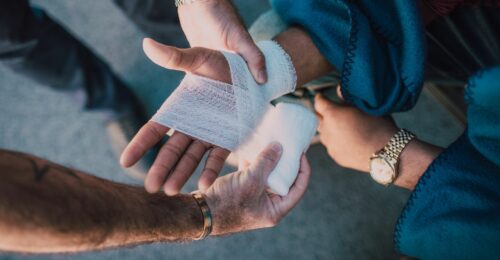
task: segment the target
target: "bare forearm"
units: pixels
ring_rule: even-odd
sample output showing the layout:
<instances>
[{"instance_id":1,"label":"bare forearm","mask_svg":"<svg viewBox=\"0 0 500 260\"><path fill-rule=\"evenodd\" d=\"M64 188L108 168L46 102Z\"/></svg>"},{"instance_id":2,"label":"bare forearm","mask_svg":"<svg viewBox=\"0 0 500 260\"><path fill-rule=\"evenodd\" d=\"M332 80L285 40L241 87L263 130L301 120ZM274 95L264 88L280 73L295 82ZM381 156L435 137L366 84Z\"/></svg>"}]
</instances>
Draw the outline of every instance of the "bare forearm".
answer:
<instances>
[{"instance_id":1,"label":"bare forearm","mask_svg":"<svg viewBox=\"0 0 500 260\"><path fill-rule=\"evenodd\" d=\"M399 171L399 175L394 182L395 185L411 190L413 190L422 176L430 165L435 159L442 151L443 149L428 143L415 139L408 144L401 154L400 158Z\"/></svg>"},{"instance_id":2,"label":"bare forearm","mask_svg":"<svg viewBox=\"0 0 500 260\"><path fill-rule=\"evenodd\" d=\"M296 27L292 27L275 37L275 39L283 48L291 58L297 74L297 86L299 87L312 80L325 75L335 69L320 52L317 48L308 34L303 29Z\"/></svg>"},{"instance_id":3,"label":"bare forearm","mask_svg":"<svg viewBox=\"0 0 500 260\"><path fill-rule=\"evenodd\" d=\"M141 188L111 182L60 166L32 156L8 151L0 151L0 175L3 179L0 183L0 250L30 252L66 252L99 249L109 247L160 241L186 240L199 236L203 227L203 219L197 204L190 195L168 197L163 194L149 194Z\"/></svg>"}]
</instances>

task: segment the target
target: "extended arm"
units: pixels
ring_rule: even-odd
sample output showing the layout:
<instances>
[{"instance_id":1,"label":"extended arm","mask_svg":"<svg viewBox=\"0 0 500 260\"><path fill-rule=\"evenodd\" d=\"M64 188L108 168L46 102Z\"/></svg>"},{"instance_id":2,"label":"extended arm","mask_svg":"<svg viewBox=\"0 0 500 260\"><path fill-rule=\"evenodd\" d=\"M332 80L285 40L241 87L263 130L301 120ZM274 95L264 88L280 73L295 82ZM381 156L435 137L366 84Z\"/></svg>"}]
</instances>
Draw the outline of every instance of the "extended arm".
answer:
<instances>
[{"instance_id":1,"label":"extended arm","mask_svg":"<svg viewBox=\"0 0 500 260\"><path fill-rule=\"evenodd\" d=\"M163 194L149 194L141 188L112 182L61 166L30 155L7 151L0 151L0 170L2 178L0 185L0 250L31 252L59 252L78 251L158 241L188 240L199 236L203 228L203 218L197 204L190 195L180 195L173 197L168 197Z\"/></svg>"},{"instance_id":2,"label":"extended arm","mask_svg":"<svg viewBox=\"0 0 500 260\"><path fill-rule=\"evenodd\" d=\"M169 197L162 193L149 194L142 188L112 182L61 166L27 154L0 150L0 175L3 179L0 183L0 250L32 253L65 252L83 251L154 242L187 241L200 237L203 232L203 216L194 198L190 195L178 195ZM255 163L242 170L219 178L204 194L213 218L213 226L212 235L220 235L274 226L296 205L305 192L310 174L310 169L306 159L302 156L301 167L298 176L288 195L283 197L267 193L266 188L267 178L281 156L281 146L276 144L264 150L259 156Z\"/></svg>"}]
</instances>

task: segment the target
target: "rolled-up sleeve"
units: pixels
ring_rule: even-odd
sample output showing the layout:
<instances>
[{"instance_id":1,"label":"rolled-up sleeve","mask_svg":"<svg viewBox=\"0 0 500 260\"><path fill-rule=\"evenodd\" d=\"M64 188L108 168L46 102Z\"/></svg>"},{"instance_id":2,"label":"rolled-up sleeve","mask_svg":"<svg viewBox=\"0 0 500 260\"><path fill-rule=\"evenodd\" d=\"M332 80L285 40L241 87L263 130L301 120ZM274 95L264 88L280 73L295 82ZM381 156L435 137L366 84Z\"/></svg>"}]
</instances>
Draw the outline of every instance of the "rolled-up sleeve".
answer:
<instances>
[{"instance_id":1,"label":"rolled-up sleeve","mask_svg":"<svg viewBox=\"0 0 500 260\"><path fill-rule=\"evenodd\" d=\"M410 109L415 103L422 88L424 76L425 50L423 26L417 5L415 1L405 1L365 0L361 1L333 0L272 0L272 6L285 22L291 25L298 25L307 31L320 51L341 74L342 92L347 101L354 104L363 110L373 115L381 115Z\"/></svg>"}]
</instances>

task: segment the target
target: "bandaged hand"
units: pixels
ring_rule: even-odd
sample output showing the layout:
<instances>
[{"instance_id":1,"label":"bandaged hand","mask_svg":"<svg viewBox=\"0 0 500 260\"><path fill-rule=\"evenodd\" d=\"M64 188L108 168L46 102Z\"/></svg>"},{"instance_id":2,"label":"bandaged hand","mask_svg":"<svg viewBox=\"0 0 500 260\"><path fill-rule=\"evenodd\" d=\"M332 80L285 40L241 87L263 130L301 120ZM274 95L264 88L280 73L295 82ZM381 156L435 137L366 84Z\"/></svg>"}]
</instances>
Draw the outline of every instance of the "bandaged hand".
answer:
<instances>
[{"instance_id":1,"label":"bandaged hand","mask_svg":"<svg viewBox=\"0 0 500 260\"><path fill-rule=\"evenodd\" d=\"M204 155L208 153L205 165L198 182L199 189L204 190L214 182L223 166L230 152L226 149L211 144L176 131L161 148L145 179L145 187L148 192L154 193L159 191L163 188L166 194L171 195L177 194L197 167ZM227 83L231 83L228 64L221 52L202 48L180 49L160 44L150 39L145 39L143 45L145 53L151 60L160 66L170 69L182 71L210 78ZM135 164L146 152L157 144L166 134L171 129L153 121L149 121L140 130L128 145L121 157L120 162L123 167L129 167Z\"/></svg>"},{"instance_id":2,"label":"bandaged hand","mask_svg":"<svg viewBox=\"0 0 500 260\"><path fill-rule=\"evenodd\" d=\"M162 59L155 55L155 48L159 47L168 52L173 49L155 44L152 52L146 45L145 52L157 63L168 68L181 68L188 73L179 86L165 102L155 115L146 130L140 132L125 151L122 162L125 167L144 154L144 150L160 140L162 136L170 127L176 131L160 152L146 179L146 189L151 192L156 192L163 186L167 195L176 194L192 173L207 150L214 146L210 155L217 151L224 151L214 157L209 157L199 181L200 190L204 190L215 180L229 151L235 152L239 159L253 163L259 151L271 142L278 141L284 145L283 157L270 175L268 181L269 189L280 195L285 196L294 182L299 166L300 156L307 148L316 128L316 120L314 114L300 105L280 103L275 107L270 104L271 100L293 91L296 85L296 74L290 58L276 42L264 41L258 44L266 58L266 66L273 76L269 78L267 83L260 85L256 83L248 69L246 63L239 55L225 52L212 52L204 57L203 66L189 58L183 58L182 53L195 52L192 50L174 51L178 57L166 56ZM226 79L224 75L209 76L199 73L200 69L211 63L206 59L216 59L215 64L229 65L231 80ZM172 66L164 63L182 63L185 59L190 66ZM147 132L157 137L146 140ZM224 57L227 63L219 61L220 54ZM198 68L195 72L185 67Z\"/></svg>"}]
</instances>

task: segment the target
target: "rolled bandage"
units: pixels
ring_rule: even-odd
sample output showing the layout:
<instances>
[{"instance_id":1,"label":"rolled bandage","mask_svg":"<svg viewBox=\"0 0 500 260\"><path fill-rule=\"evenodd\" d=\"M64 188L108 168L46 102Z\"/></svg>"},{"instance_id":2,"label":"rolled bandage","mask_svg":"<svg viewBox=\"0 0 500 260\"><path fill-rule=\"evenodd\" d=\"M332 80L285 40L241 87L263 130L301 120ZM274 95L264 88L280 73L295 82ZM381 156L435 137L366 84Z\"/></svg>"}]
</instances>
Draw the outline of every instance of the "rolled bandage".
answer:
<instances>
[{"instance_id":1,"label":"rolled bandage","mask_svg":"<svg viewBox=\"0 0 500 260\"><path fill-rule=\"evenodd\" d=\"M294 182L297 176L300 165L300 160L301 156L307 149L316 131L317 121L315 115L303 106L296 104L284 103L280 103L267 111L263 119L256 129L246 141L246 142L240 145L236 153L240 158L253 162L260 151L261 151L269 144L276 141L283 145L283 152L280 160L269 176L267 182L268 186L273 192L282 196L286 195Z\"/></svg>"},{"instance_id":2,"label":"rolled bandage","mask_svg":"<svg viewBox=\"0 0 500 260\"><path fill-rule=\"evenodd\" d=\"M252 162L267 144L273 141L280 141L283 147L283 153L282 158L270 176L268 183L271 189L281 195L285 195L296 176L299 168L300 154L307 148L316 127L315 114L298 105L285 104L274 107L270 104L271 100L293 91L296 84L296 74L290 58L278 44L272 41L264 41L258 43L266 59L266 68L269 76L266 84L258 85L253 78L245 62L239 55L223 52L230 68L232 85L191 74L187 74L179 86L164 103L151 120L196 138L227 149L236 153L241 159Z\"/></svg>"}]
</instances>

